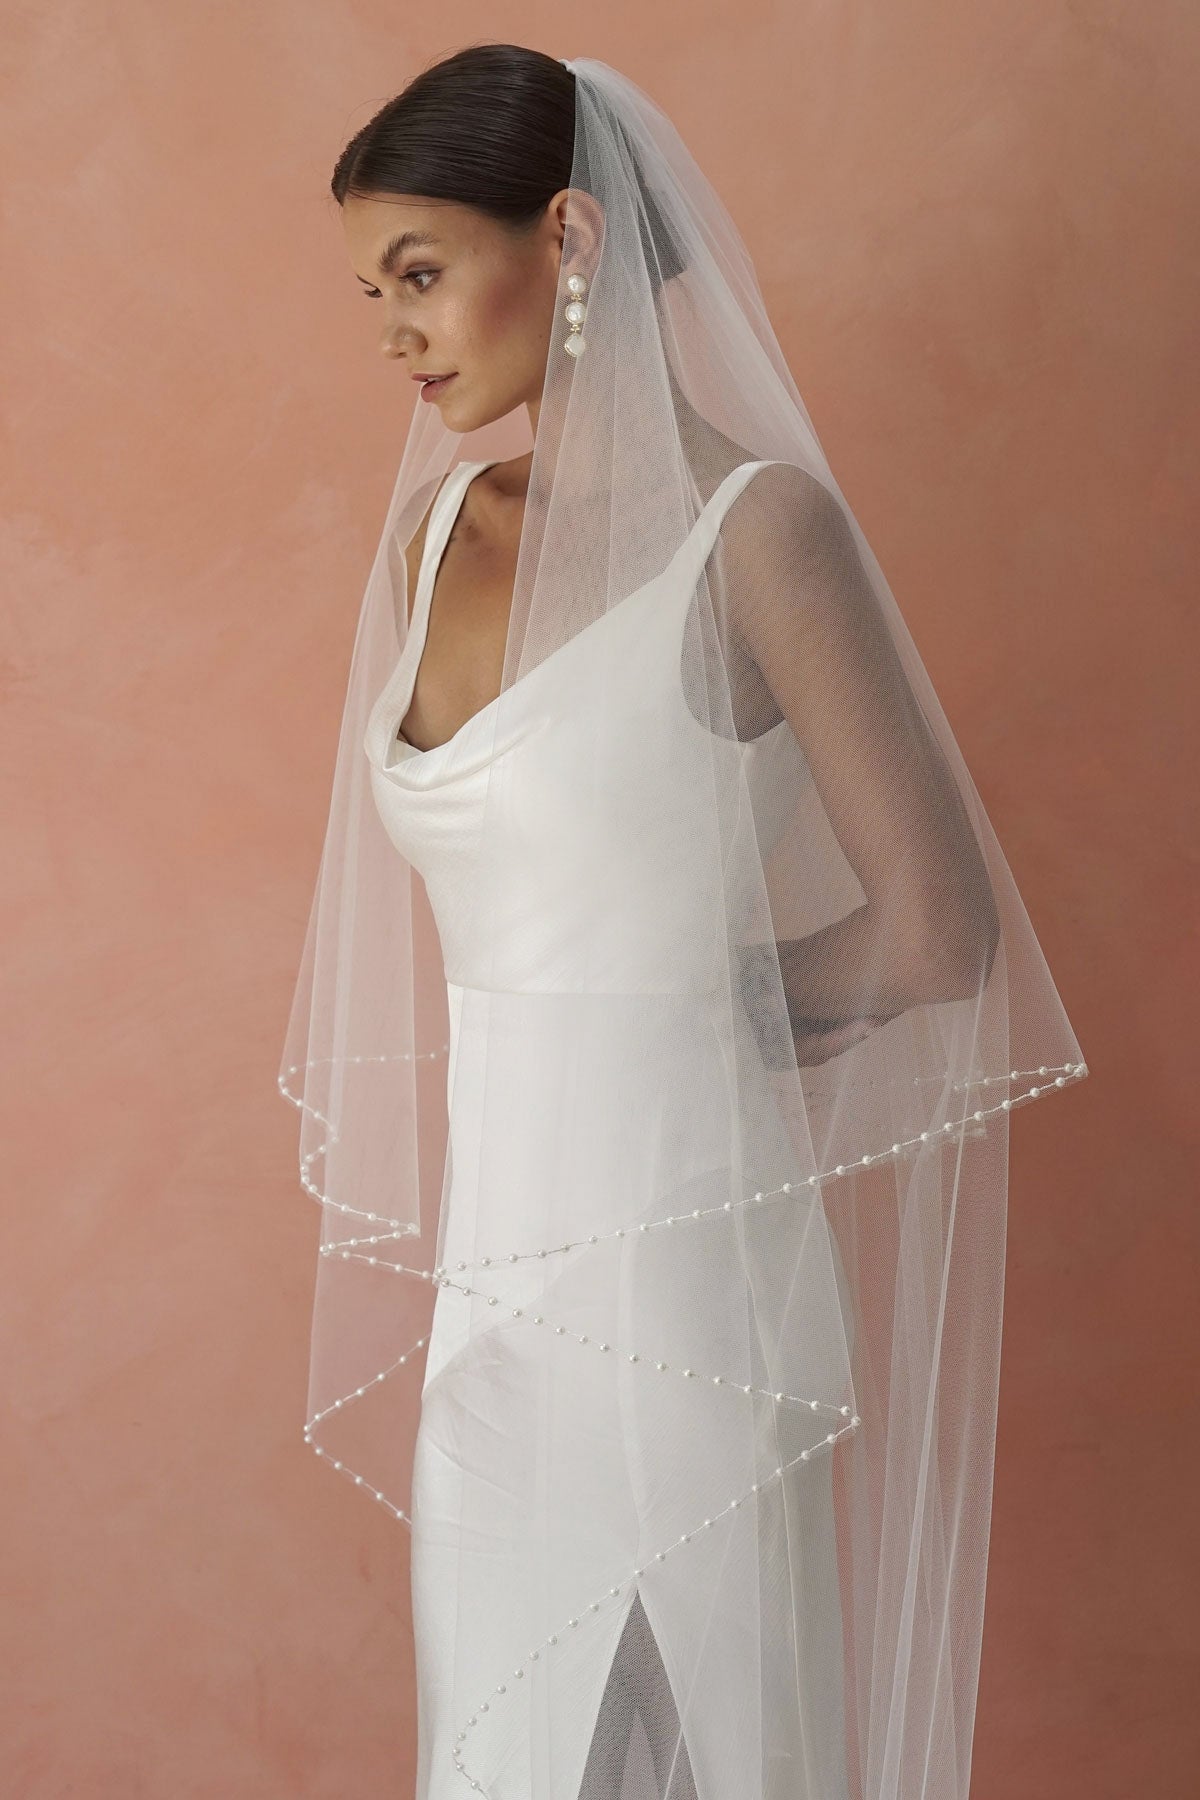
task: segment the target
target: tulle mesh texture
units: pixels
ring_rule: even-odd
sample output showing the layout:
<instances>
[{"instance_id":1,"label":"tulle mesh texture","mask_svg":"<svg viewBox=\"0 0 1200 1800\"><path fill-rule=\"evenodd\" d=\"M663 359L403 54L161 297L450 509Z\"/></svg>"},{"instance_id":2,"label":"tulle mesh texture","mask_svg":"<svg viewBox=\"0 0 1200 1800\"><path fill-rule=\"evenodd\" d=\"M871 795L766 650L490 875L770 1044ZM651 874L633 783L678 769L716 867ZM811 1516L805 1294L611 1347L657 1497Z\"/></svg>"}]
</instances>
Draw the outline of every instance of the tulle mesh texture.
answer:
<instances>
[{"instance_id":1,"label":"tulle mesh texture","mask_svg":"<svg viewBox=\"0 0 1200 1800\"><path fill-rule=\"evenodd\" d=\"M577 58L574 193L536 441L523 410L474 433L454 434L433 405L417 408L362 606L321 861L279 1081L300 1110L301 1181L322 1207L306 1436L320 1455L411 1528L419 1719L418 1800L476 1791L504 1800L966 1800L981 1640L999 1364L1010 1111L1080 1079L1087 1069L1009 869L887 582L833 477L765 314L752 267L728 215L662 112L605 63ZM443 744L421 751L402 738L448 533L475 477L533 449L500 692ZM409 596L404 550L426 519L422 577ZM584 276L582 332L566 316L574 273Z\"/></svg>"}]
</instances>

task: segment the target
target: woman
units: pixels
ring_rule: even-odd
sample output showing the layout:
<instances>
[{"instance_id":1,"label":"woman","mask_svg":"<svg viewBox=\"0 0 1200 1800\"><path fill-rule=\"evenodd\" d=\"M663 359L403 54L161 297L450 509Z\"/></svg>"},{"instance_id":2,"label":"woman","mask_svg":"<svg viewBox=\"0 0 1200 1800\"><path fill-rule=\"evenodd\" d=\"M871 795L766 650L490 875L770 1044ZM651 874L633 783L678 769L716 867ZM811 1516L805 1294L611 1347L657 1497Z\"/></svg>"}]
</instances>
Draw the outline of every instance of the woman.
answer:
<instances>
[{"instance_id":1,"label":"woman","mask_svg":"<svg viewBox=\"0 0 1200 1800\"><path fill-rule=\"evenodd\" d=\"M1008 1111L1087 1073L1009 871L888 586L834 480L765 315L752 267L727 215L661 111L604 63L484 44L427 69L347 144L333 176L354 274L380 309L381 350L423 385L359 623L325 845L280 1080L302 1110L301 1175L323 1211L307 1439L411 1528L420 1800L476 1791L503 1800L966 1800L981 1630L1003 1279Z\"/></svg>"}]
</instances>

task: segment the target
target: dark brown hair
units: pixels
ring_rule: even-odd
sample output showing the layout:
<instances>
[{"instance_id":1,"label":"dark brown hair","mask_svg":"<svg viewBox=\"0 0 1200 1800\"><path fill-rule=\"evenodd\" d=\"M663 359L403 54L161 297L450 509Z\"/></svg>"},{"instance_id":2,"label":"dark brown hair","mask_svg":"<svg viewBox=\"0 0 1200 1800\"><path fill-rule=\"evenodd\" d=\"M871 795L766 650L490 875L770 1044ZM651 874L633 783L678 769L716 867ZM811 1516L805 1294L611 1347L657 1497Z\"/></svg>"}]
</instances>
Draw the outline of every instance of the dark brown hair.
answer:
<instances>
[{"instance_id":1,"label":"dark brown hair","mask_svg":"<svg viewBox=\"0 0 1200 1800\"><path fill-rule=\"evenodd\" d=\"M574 76L561 60L514 44L488 43L468 47L422 71L357 132L338 157L330 185L339 206L348 195L402 194L464 203L518 231L534 227L554 194L570 185L575 131Z\"/></svg>"},{"instance_id":2,"label":"dark brown hair","mask_svg":"<svg viewBox=\"0 0 1200 1800\"><path fill-rule=\"evenodd\" d=\"M355 134L338 156L330 186L339 206L348 198L393 194L456 202L471 207L518 232L534 229L554 195L573 184L588 189L587 170L574 167L576 106L575 75L562 61L535 50L508 43L486 43L467 47L422 71ZM638 181L640 228L654 291L686 265L652 197L642 184L631 145L628 159ZM614 120L614 129L627 141L623 125Z\"/></svg>"}]
</instances>

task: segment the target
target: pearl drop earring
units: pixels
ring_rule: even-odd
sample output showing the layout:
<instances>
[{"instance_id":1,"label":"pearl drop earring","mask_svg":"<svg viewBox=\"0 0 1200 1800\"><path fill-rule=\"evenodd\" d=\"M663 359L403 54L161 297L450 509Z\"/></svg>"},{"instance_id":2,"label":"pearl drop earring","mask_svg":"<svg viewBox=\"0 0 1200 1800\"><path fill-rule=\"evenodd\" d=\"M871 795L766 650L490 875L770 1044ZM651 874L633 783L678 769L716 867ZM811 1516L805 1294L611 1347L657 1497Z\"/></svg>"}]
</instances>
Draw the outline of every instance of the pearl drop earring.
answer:
<instances>
[{"instance_id":1,"label":"pearl drop earring","mask_svg":"<svg viewBox=\"0 0 1200 1800\"><path fill-rule=\"evenodd\" d=\"M577 359L587 346L581 330L586 316L586 308L581 298L587 289L587 281L582 275L573 274L567 278L566 287L573 297L563 311L570 327L570 334L563 344L566 353Z\"/></svg>"}]
</instances>

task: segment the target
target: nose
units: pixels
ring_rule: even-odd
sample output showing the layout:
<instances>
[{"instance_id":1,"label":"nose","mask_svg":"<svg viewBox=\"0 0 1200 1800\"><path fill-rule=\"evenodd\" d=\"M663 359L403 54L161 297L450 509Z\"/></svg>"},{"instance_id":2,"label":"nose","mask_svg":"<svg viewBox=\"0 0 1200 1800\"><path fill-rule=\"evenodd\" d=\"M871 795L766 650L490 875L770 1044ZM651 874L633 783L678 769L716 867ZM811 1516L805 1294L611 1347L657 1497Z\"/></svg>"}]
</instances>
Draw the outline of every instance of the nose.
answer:
<instances>
[{"instance_id":1,"label":"nose","mask_svg":"<svg viewBox=\"0 0 1200 1800\"><path fill-rule=\"evenodd\" d=\"M411 358L415 361L419 347L416 340L416 335L408 328L393 321L385 326L381 341L381 352L387 359Z\"/></svg>"}]
</instances>

